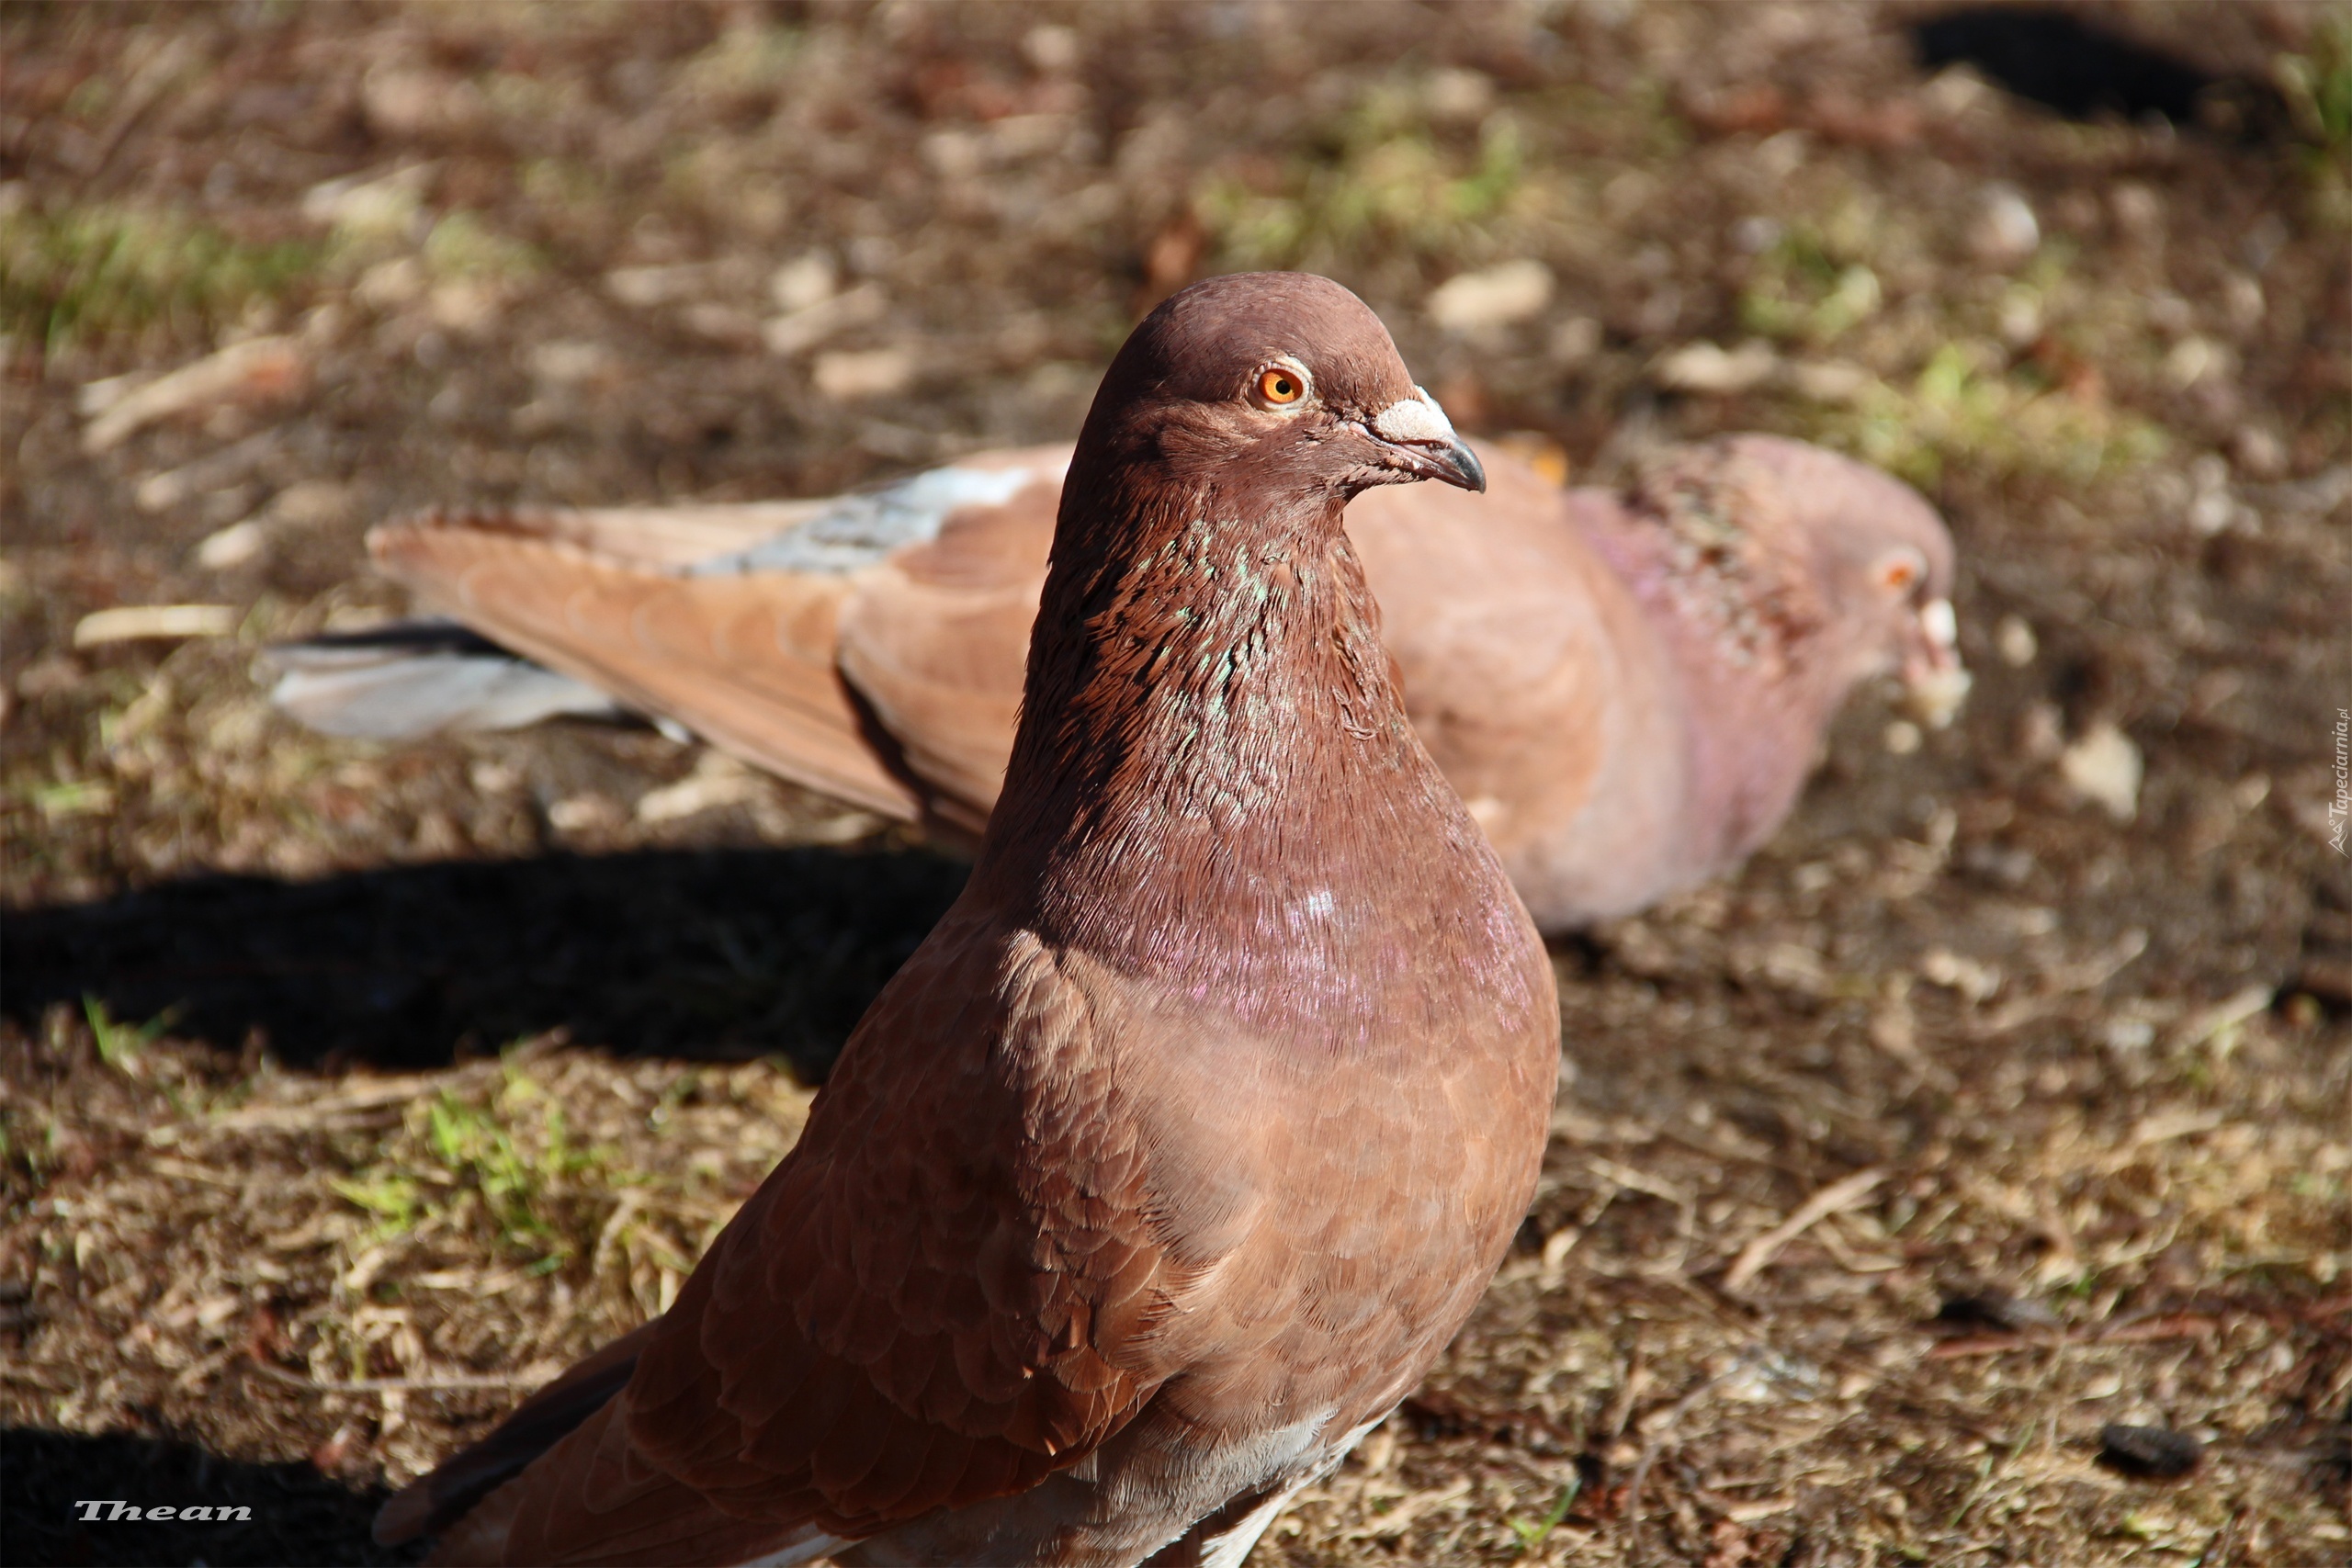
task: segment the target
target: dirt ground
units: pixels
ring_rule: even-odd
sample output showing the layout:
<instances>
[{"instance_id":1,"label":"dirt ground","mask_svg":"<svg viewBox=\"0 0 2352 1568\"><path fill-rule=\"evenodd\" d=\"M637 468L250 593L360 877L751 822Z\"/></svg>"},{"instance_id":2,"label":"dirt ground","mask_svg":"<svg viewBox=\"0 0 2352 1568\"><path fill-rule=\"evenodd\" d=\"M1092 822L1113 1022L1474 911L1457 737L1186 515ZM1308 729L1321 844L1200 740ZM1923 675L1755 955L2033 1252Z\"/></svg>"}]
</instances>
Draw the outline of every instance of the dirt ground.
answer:
<instances>
[{"instance_id":1,"label":"dirt ground","mask_svg":"<svg viewBox=\"0 0 2352 1568\"><path fill-rule=\"evenodd\" d=\"M2340 714L2352 705L2352 10L2282 4L2122 5L1951 20L1921 6L1231 4L14 6L0 12L0 1444L6 1562L232 1563L406 1562L368 1543L372 1506L575 1355L662 1307L723 1218L789 1145L832 1050L958 886L959 863L648 728L581 724L399 750L321 740L273 716L247 671L262 644L406 608L362 563L369 522L432 502L778 497L826 492L985 445L1065 437L1137 311L1194 275L1244 265L1309 266L1363 292L1458 420L1606 479L1642 442L1743 428L1805 434L1891 466L1942 507L1962 547L1961 641L1979 682L1959 725L1922 738L1873 693L1851 707L1795 820L1737 879L1557 947L1570 1079L1523 1244L1424 1391L1274 1528L1255 1563L2344 1563L2352 1541L2352 871L2331 838ZM244 1523L80 1521L92 1498L252 1508ZM2138 1466L2122 1424L2187 1435L2201 1451L2185 1476ZM2078 23L2188 62L2187 77L2060 35ZM212 606L165 623L89 616L153 605Z\"/></svg>"}]
</instances>

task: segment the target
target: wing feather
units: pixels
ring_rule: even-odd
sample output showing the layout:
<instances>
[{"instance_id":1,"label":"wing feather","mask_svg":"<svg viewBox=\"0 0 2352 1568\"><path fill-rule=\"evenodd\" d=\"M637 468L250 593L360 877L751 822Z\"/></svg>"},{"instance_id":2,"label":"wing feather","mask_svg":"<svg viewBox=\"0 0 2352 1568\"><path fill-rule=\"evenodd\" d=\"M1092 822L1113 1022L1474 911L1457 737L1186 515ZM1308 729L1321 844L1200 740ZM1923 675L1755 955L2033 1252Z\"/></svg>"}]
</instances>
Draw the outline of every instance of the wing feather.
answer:
<instances>
[{"instance_id":1,"label":"wing feather","mask_svg":"<svg viewBox=\"0 0 2352 1568\"><path fill-rule=\"evenodd\" d=\"M654 1325L649 1323L605 1346L524 1401L492 1433L405 1487L383 1506L373 1531L379 1544L391 1545L440 1532L465 1515L481 1499L605 1404L628 1382Z\"/></svg>"},{"instance_id":2,"label":"wing feather","mask_svg":"<svg viewBox=\"0 0 2352 1568\"><path fill-rule=\"evenodd\" d=\"M1110 1049L1102 998L1072 982L1035 938L956 911L885 991L846 1047L804 1138L730 1224L641 1349L628 1388L492 1500L504 1525L489 1561L571 1564L725 1559L809 1529L855 1539L927 1512L1022 1491L1087 1455L1135 1416L1168 1373L1153 1326L1182 1285L1162 1248Z\"/></svg>"},{"instance_id":3,"label":"wing feather","mask_svg":"<svg viewBox=\"0 0 2352 1568\"><path fill-rule=\"evenodd\" d=\"M1017 717L1030 634L1046 573L1058 504L1062 462L1039 467L1040 478L997 506L969 508L950 517L933 541L899 550L860 581L842 610L839 657L842 671L899 745L908 769L939 793L933 809L972 829L983 826L1001 785Z\"/></svg>"}]
</instances>

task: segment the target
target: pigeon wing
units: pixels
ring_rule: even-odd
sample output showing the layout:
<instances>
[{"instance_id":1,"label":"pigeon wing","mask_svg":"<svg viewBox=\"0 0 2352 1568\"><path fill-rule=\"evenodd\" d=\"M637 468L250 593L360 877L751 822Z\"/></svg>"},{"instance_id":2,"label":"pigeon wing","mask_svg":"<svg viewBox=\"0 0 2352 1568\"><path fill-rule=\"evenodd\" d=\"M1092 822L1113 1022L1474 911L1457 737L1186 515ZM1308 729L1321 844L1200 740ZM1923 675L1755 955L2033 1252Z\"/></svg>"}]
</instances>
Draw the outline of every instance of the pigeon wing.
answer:
<instances>
[{"instance_id":1,"label":"pigeon wing","mask_svg":"<svg viewBox=\"0 0 2352 1568\"><path fill-rule=\"evenodd\" d=\"M1100 984L1080 988L1035 937L974 913L951 917L884 993L846 1047L807 1135L733 1221L641 1350L630 1386L481 1507L444 1548L448 1560L567 1564L738 1561L820 1534L855 1540L923 1513L1023 1491L1091 1451L1135 1416L1165 1376L1155 1330L1181 1282L1156 1234L1142 1140L1114 1067L1123 1015Z\"/></svg>"},{"instance_id":2,"label":"pigeon wing","mask_svg":"<svg viewBox=\"0 0 2352 1568\"><path fill-rule=\"evenodd\" d=\"M1047 566L1067 453L1035 454L1038 478L998 505L968 508L950 517L933 539L899 550L859 582L841 614L840 660L842 671L899 748L905 768L931 789L934 814L976 832L984 824L1001 789L1016 725L1029 640Z\"/></svg>"}]
</instances>

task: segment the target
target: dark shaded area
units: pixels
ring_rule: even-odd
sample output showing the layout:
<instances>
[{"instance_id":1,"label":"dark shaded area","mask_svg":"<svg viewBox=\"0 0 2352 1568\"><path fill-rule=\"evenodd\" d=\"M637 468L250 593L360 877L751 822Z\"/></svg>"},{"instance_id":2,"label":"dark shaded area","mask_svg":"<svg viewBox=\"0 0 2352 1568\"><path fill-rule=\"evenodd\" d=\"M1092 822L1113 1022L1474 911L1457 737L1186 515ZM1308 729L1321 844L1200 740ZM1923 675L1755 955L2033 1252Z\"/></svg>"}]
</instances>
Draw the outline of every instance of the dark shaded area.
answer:
<instances>
[{"instance_id":1,"label":"dark shaded area","mask_svg":"<svg viewBox=\"0 0 2352 1568\"><path fill-rule=\"evenodd\" d=\"M2322 1441L2314 1465L2314 1476L2322 1490L2334 1497L2338 1507L2352 1509L2352 1402L2347 1402L2343 1411L2330 1426Z\"/></svg>"},{"instance_id":2,"label":"dark shaded area","mask_svg":"<svg viewBox=\"0 0 2352 1568\"><path fill-rule=\"evenodd\" d=\"M2311 919L2304 934L2296 987L2337 1017L2352 1012L2352 893L2333 883L2321 883L2316 890Z\"/></svg>"},{"instance_id":3,"label":"dark shaded area","mask_svg":"<svg viewBox=\"0 0 2352 1568\"><path fill-rule=\"evenodd\" d=\"M2195 1470L2202 1460L2203 1445L2190 1434L2169 1428L2111 1423L2101 1429L2101 1462L2119 1472L2140 1479L2161 1480L2177 1479Z\"/></svg>"},{"instance_id":4,"label":"dark shaded area","mask_svg":"<svg viewBox=\"0 0 2352 1568\"><path fill-rule=\"evenodd\" d=\"M1917 24L1913 36L1919 61L1929 71L1966 62L2005 89L2073 119L2086 120L2110 114L2132 119L2158 115L2177 126L2250 130L2268 119L2258 111L2273 96L2263 84L2213 74L2159 50L2104 29L2081 15L2056 8L1986 6L1947 12Z\"/></svg>"},{"instance_id":5,"label":"dark shaded area","mask_svg":"<svg viewBox=\"0 0 2352 1568\"><path fill-rule=\"evenodd\" d=\"M223 1460L190 1444L128 1436L83 1437L50 1431L0 1428L0 1562L30 1565L249 1564L270 1568L292 1564L387 1564L416 1562L423 1550L378 1548L368 1537L369 1522L386 1495L380 1487L356 1492L304 1463L261 1464ZM80 1519L78 1502L116 1498L136 1506L248 1507L251 1518L228 1522Z\"/></svg>"},{"instance_id":6,"label":"dark shaded area","mask_svg":"<svg viewBox=\"0 0 2352 1568\"><path fill-rule=\"evenodd\" d=\"M100 904L25 910L4 920L8 977L0 1014L31 1026L48 1006L96 997L116 1019L140 1021L176 1008L172 1032L235 1049L255 1030L295 1066L430 1066L560 1026L585 1044L710 1060L783 1053L804 1076L820 1077L863 1010L956 897L968 867L938 854L803 848L779 851L646 852L611 856L407 866L300 883L213 875L158 886Z\"/></svg>"},{"instance_id":7,"label":"dark shaded area","mask_svg":"<svg viewBox=\"0 0 2352 1568\"><path fill-rule=\"evenodd\" d=\"M419 618L356 630L323 633L278 645L276 649L383 649L422 654L437 653L479 657L500 656L517 660L520 656L454 620L440 618Z\"/></svg>"},{"instance_id":8,"label":"dark shaded area","mask_svg":"<svg viewBox=\"0 0 2352 1568\"><path fill-rule=\"evenodd\" d=\"M2030 1298L2019 1298L1998 1290L1989 1289L1949 1295L1940 1304L1934 1321L1939 1326L1966 1330L1993 1330L2010 1334L2058 1329L2061 1319L2044 1304Z\"/></svg>"}]
</instances>

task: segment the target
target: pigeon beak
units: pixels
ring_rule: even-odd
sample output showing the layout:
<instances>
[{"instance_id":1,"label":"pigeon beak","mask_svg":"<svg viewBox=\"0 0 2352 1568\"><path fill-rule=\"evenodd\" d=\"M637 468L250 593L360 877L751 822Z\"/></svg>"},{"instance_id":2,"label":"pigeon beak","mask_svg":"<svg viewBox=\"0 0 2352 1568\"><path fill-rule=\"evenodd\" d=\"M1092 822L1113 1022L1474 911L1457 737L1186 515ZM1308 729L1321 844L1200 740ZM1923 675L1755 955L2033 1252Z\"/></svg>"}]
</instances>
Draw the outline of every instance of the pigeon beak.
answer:
<instances>
[{"instance_id":1,"label":"pigeon beak","mask_svg":"<svg viewBox=\"0 0 2352 1568\"><path fill-rule=\"evenodd\" d=\"M1443 411L1425 390L1416 387L1416 396L1389 405L1370 422L1369 431L1389 454L1395 466L1419 479L1433 479L1471 491L1485 492L1487 481L1479 459L1456 433Z\"/></svg>"},{"instance_id":2,"label":"pigeon beak","mask_svg":"<svg viewBox=\"0 0 2352 1568\"><path fill-rule=\"evenodd\" d=\"M1922 722L1936 729L1948 728L1962 704L1973 681L1957 656L1957 621L1950 600L1938 598L1924 605L1917 615L1918 640L1901 670L1907 707Z\"/></svg>"}]
</instances>

